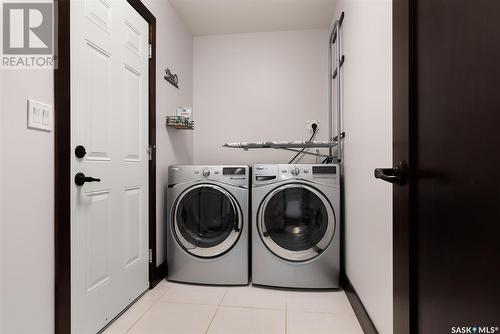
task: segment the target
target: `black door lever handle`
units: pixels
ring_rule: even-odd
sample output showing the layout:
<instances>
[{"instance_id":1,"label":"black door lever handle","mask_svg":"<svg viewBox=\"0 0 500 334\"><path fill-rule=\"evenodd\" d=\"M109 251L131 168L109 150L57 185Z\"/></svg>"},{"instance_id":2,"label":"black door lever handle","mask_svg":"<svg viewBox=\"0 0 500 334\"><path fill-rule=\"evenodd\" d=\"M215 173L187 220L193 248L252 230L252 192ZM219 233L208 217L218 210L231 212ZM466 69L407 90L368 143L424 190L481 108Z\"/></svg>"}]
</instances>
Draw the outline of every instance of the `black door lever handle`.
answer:
<instances>
[{"instance_id":1,"label":"black door lever handle","mask_svg":"<svg viewBox=\"0 0 500 334\"><path fill-rule=\"evenodd\" d=\"M387 182L395 184L403 185L407 182L408 169L407 165L404 161L400 161L395 168L375 168L374 173L375 178L383 180Z\"/></svg>"},{"instance_id":2,"label":"black door lever handle","mask_svg":"<svg viewBox=\"0 0 500 334\"><path fill-rule=\"evenodd\" d=\"M83 186L86 182L99 182L102 180L98 178L88 177L86 176L82 173L77 173L75 176L75 184L79 186Z\"/></svg>"}]
</instances>

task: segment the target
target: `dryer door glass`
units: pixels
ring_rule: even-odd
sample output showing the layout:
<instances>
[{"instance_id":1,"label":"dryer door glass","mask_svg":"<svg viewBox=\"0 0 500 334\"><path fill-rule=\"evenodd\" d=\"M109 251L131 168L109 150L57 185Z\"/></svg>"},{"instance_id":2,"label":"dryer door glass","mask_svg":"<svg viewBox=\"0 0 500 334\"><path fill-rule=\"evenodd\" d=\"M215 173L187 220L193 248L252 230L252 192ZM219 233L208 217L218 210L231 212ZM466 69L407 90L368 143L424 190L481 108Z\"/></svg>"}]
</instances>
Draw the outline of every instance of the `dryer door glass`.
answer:
<instances>
[{"instance_id":1,"label":"dryer door glass","mask_svg":"<svg viewBox=\"0 0 500 334\"><path fill-rule=\"evenodd\" d=\"M310 187L298 185L284 187L271 194L265 204L261 219L261 237L266 244L275 254L288 260L297 261L306 261L319 255L329 244L333 236L335 221L332 209L328 201L317 191Z\"/></svg>"},{"instance_id":2,"label":"dryer door glass","mask_svg":"<svg viewBox=\"0 0 500 334\"><path fill-rule=\"evenodd\" d=\"M234 244L235 232L239 232L239 221L241 218L235 202L229 193L228 193L220 187L209 185L195 187L187 191L179 200L175 210L176 232L177 237L186 250L196 255L209 257L218 255L228 250Z\"/></svg>"}]
</instances>

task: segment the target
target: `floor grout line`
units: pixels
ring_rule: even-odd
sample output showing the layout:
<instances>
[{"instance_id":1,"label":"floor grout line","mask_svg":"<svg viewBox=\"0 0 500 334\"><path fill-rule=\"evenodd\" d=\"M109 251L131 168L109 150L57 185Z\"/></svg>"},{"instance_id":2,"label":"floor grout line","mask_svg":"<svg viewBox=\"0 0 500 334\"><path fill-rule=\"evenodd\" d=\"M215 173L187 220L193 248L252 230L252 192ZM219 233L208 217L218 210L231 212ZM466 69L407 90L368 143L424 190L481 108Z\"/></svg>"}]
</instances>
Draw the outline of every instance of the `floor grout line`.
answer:
<instances>
[{"instance_id":1,"label":"floor grout line","mask_svg":"<svg viewBox=\"0 0 500 334\"><path fill-rule=\"evenodd\" d=\"M300 310L296 310L292 309L288 310L288 309L285 305L285 308L278 308L260 307L252 306L230 305L220 305L220 307L227 308L250 309L254 310L273 311L284 311L288 312L289 311L294 312L305 313L324 314L344 316L351 316L355 317L355 313L344 313L334 312L322 311ZM184 302L174 302L179 304L202 305L211 305L209 304L184 303L182 303ZM213 303L212 306L216 306Z\"/></svg>"},{"instance_id":2,"label":"floor grout line","mask_svg":"<svg viewBox=\"0 0 500 334\"><path fill-rule=\"evenodd\" d=\"M171 285L169 284L167 284L164 294L163 294L156 300L143 300L143 302L149 302L151 303L150 307L148 307L146 311L139 316L125 332L125 334L130 332L132 329L146 314L147 313L158 303L166 292L170 289ZM158 285L156 287L149 291L154 291L154 289L159 288ZM141 300L137 301L140 302ZM159 285L161 283L160 281Z\"/></svg>"},{"instance_id":3,"label":"floor grout line","mask_svg":"<svg viewBox=\"0 0 500 334\"><path fill-rule=\"evenodd\" d=\"M288 332L288 295L285 295L285 334L289 333Z\"/></svg>"},{"instance_id":4,"label":"floor grout line","mask_svg":"<svg viewBox=\"0 0 500 334\"><path fill-rule=\"evenodd\" d=\"M214 320L216 315L219 310L226 295L229 289L230 288L226 288L226 289L223 296L220 301L218 305L217 306L216 311L215 311L213 316L205 332L205 334L208 334L208 332Z\"/></svg>"},{"instance_id":5,"label":"floor grout line","mask_svg":"<svg viewBox=\"0 0 500 334\"><path fill-rule=\"evenodd\" d=\"M174 301L164 300L160 300L159 303L169 304L173 304L190 305L209 306L214 306L218 307L219 305L220 304L211 303L213 304L207 303L188 302L180 301Z\"/></svg>"},{"instance_id":6,"label":"floor grout line","mask_svg":"<svg viewBox=\"0 0 500 334\"><path fill-rule=\"evenodd\" d=\"M147 309L147 310L138 317L125 332L125 334L130 332L135 325L139 322L139 320L143 318L145 314L149 312L155 304L154 301Z\"/></svg>"},{"instance_id":7,"label":"floor grout line","mask_svg":"<svg viewBox=\"0 0 500 334\"><path fill-rule=\"evenodd\" d=\"M276 308L266 307L250 306L232 305L220 305L221 307L234 308L239 308L257 310L276 311L284 311L287 309L283 308Z\"/></svg>"},{"instance_id":8,"label":"floor grout line","mask_svg":"<svg viewBox=\"0 0 500 334\"><path fill-rule=\"evenodd\" d=\"M347 316L356 316L355 313L342 313L336 312L320 311L302 310L300 310L290 309L291 312L309 313L326 314L334 315Z\"/></svg>"}]
</instances>

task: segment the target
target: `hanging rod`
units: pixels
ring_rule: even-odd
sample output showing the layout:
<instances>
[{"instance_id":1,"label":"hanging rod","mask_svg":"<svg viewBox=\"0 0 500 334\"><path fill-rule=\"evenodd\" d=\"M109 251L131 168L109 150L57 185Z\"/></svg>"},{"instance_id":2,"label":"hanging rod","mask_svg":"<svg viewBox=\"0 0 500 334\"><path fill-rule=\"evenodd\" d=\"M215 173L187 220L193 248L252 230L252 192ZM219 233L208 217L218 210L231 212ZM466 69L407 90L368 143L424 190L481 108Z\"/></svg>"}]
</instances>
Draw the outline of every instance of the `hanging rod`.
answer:
<instances>
[{"instance_id":1,"label":"hanging rod","mask_svg":"<svg viewBox=\"0 0 500 334\"><path fill-rule=\"evenodd\" d=\"M344 16L343 11L339 21L337 32L337 42L335 43L336 49L336 53L335 57L336 61L336 68L337 72L335 78L337 82L336 86L337 100L336 98L337 106L337 133L340 138L343 132L343 123L342 125L343 117L343 113L342 92L341 88L342 84L342 73L341 69L342 65L342 58L344 58L342 54L342 39L341 28ZM343 158L343 149L342 140L339 138L338 142L339 144L337 148L337 160L342 162Z\"/></svg>"},{"instance_id":2,"label":"hanging rod","mask_svg":"<svg viewBox=\"0 0 500 334\"><path fill-rule=\"evenodd\" d=\"M345 56L344 55L341 58L340 63L340 67L341 69L343 65L345 60ZM332 80L336 79L337 75L337 69L335 69L332 76Z\"/></svg>"},{"instance_id":3,"label":"hanging rod","mask_svg":"<svg viewBox=\"0 0 500 334\"><path fill-rule=\"evenodd\" d=\"M328 51L328 75L329 79L328 82L328 121L329 139L333 138L333 113L334 109L333 102L333 80L337 81L336 90L337 120L336 124L337 130L337 134L341 134L343 126L341 125L343 112L342 108L341 83L342 72L341 69L346 58L342 55L342 37L341 30L344 19L344 12L342 12L339 18L335 22L330 35ZM340 162L342 160L343 152L343 148L341 144L337 148L337 157ZM330 147L329 154L333 157L333 149ZM335 58L334 55L333 48L335 45Z\"/></svg>"},{"instance_id":4,"label":"hanging rod","mask_svg":"<svg viewBox=\"0 0 500 334\"><path fill-rule=\"evenodd\" d=\"M333 44L335 43L337 37L337 33L340 28L342 25L344 18L344 12L342 12L340 18L337 20L335 25L332 31L330 38L330 43Z\"/></svg>"}]
</instances>

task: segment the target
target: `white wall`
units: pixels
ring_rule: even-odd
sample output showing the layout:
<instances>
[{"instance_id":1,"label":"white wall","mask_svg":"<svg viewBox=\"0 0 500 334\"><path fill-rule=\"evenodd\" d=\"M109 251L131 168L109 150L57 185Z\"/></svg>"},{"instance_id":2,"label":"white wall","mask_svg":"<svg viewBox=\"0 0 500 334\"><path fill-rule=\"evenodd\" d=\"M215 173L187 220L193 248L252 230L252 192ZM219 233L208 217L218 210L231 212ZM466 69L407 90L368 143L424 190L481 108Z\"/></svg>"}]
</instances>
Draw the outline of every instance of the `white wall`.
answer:
<instances>
[{"instance_id":1,"label":"white wall","mask_svg":"<svg viewBox=\"0 0 500 334\"><path fill-rule=\"evenodd\" d=\"M49 334L54 332L54 170L54 134L26 129L26 100L30 98L53 104L53 71L35 70L0 70L1 95L0 116L2 120L0 130L1 143L0 171L0 334ZM163 226L163 208L167 166L172 163L192 161L192 134L188 132L166 131L164 124L166 114L174 114L176 105L192 105L192 36L186 29L166 0L147 0L146 4L157 18L157 114L158 176L157 218L159 226ZM167 65L175 72L179 73L181 90L177 90L164 81L162 74ZM163 255L163 230L158 228L158 247ZM159 255L158 264L165 259Z\"/></svg>"},{"instance_id":2,"label":"white wall","mask_svg":"<svg viewBox=\"0 0 500 334\"><path fill-rule=\"evenodd\" d=\"M317 139L327 139L327 62L328 30L313 30L239 34L196 37L194 41L194 108L193 113L196 129L194 133L194 162L198 164L211 163L241 163L250 164L262 162L273 163L287 163L294 154L286 151L264 150L245 151L238 149L223 148L222 143L229 142L277 140L304 140L309 139L305 123L309 119L320 119L320 130ZM314 161L313 157L302 161Z\"/></svg>"},{"instance_id":3,"label":"white wall","mask_svg":"<svg viewBox=\"0 0 500 334\"><path fill-rule=\"evenodd\" d=\"M392 334L392 185L373 178L373 170L377 167L392 166L392 0L337 0L335 17L339 16L341 11L345 12L343 27L343 48L346 59L344 67L344 121L346 135L345 144L345 212L346 272L379 332L383 334Z\"/></svg>"},{"instance_id":4,"label":"white wall","mask_svg":"<svg viewBox=\"0 0 500 334\"><path fill-rule=\"evenodd\" d=\"M53 76L51 71L39 70L1 70L2 96L1 115L3 119L0 135L2 136L2 185L0 189L2 202L0 240L0 333L48 333L53 330L54 286L54 229L53 210L54 166L53 133L26 130L27 98L53 104Z\"/></svg>"},{"instance_id":5,"label":"white wall","mask_svg":"<svg viewBox=\"0 0 500 334\"><path fill-rule=\"evenodd\" d=\"M4 232L3 216L2 214L3 210L3 190L4 186L3 175L3 111L3 89L3 74L0 69L0 296L3 296L4 286L4 282L5 280L2 273L4 266L4 250L1 246L3 243L3 239L2 235L6 232ZM4 315L4 306L0 301L0 330L2 330L2 326Z\"/></svg>"},{"instance_id":6,"label":"white wall","mask_svg":"<svg viewBox=\"0 0 500 334\"><path fill-rule=\"evenodd\" d=\"M164 0L145 0L144 2L148 8L156 16L157 29L156 33L157 37L157 89L156 93L157 99L157 118L156 122L157 130L157 181L157 247L158 253L157 266L165 261L166 250L165 239L165 210L168 166L172 164L193 162L193 131L184 131L171 128L167 129L165 125L167 115L175 115L176 107L193 105L193 36L186 28L168 1ZM164 80L164 70L168 67L179 76L179 90Z\"/></svg>"}]
</instances>

